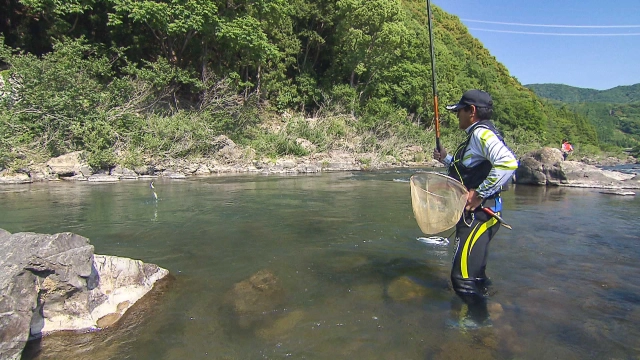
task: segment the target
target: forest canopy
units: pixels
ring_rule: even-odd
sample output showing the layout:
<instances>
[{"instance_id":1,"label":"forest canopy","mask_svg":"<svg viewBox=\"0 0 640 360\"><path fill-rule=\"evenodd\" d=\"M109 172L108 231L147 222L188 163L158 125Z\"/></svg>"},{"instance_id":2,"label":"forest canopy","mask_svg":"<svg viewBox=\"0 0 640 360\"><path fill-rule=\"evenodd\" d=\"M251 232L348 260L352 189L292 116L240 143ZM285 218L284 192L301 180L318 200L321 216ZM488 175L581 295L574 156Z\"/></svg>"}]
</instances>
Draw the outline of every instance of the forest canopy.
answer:
<instances>
[{"instance_id":1,"label":"forest canopy","mask_svg":"<svg viewBox=\"0 0 640 360\"><path fill-rule=\"evenodd\" d=\"M26 158L43 158L77 150L88 150L94 166L108 167L118 163L137 163L150 156L181 157L202 155L212 151L211 139L221 134L271 156L306 152L294 143L295 136L306 136L325 149L335 146L335 139L353 130L361 143L358 149L392 155L400 141L422 145L433 143L433 97L426 9L422 0L85 0L7 0L0 3L0 21L2 25L0 129L0 166L16 166ZM466 89L477 88L491 92L495 102L494 120L518 153L542 145L557 146L564 137L592 151L601 146L596 129L584 115L548 104L522 85L468 31L458 18L433 6L436 70L440 104L455 103ZM285 128L293 133L267 134L259 124L286 112L329 119L322 131L294 121ZM457 140L457 122L454 115L440 109L443 139L451 147Z\"/></svg>"}]
</instances>

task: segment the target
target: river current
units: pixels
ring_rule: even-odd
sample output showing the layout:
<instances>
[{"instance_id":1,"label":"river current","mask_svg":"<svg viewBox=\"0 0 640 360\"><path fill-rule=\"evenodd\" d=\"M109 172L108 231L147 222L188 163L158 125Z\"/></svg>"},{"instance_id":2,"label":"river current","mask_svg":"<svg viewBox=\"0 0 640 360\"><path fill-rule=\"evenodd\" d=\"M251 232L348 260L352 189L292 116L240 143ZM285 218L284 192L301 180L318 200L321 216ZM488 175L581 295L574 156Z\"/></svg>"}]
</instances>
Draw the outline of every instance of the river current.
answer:
<instances>
[{"instance_id":1,"label":"river current","mask_svg":"<svg viewBox=\"0 0 640 360\"><path fill-rule=\"evenodd\" d=\"M43 233L72 232L89 238L97 253L139 259L168 269L172 276L129 312L113 328L82 334L54 334L30 345L23 358L32 359L549 359L637 359L640 355L640 309L640 196L605 195L597 189L512 185L504 194L503 217L514 229L502 228L491 243L487 274L493 281L488 302L492 326L475 329L456 325L466 309L450 288L449 275L453 244L427 244L417 239L424 236L413 218L408 179L416 170L395 170L296 176L215 176L177 180L155 179L153 190L148 179L109 184L53 182L0 187L0 227L12 233L24 231ZM228 307L228 294L234 285L265 269L278 279L286 294L276 308L257 314L237 314Z\"/></svg>"}]
</instances>

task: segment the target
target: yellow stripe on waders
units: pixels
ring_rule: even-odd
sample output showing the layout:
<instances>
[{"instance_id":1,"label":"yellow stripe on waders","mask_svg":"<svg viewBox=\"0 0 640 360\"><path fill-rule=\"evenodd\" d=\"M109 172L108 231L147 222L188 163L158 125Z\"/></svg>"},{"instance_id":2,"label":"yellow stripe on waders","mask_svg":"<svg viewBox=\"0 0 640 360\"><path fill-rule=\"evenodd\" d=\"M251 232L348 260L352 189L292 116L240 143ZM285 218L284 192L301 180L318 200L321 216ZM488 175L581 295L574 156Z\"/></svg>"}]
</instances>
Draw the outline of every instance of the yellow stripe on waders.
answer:
<instances>
[{"instance_id":1,"label":"yellow stripe on waders","mask_svg":"<svg viewBox=\"0 0 640 360\"><path fill-rule=\"evenodd\" d=\"M474 229L471 233L465 244L461 258L461 273L463 278L469 278L468 269L467 265L469 256L475 243L479 237L491 227L499 221L493 217L487 221L478 228ZM470 242L469 240L473 235L473 238Z\"/></svg>"}]
</instances>

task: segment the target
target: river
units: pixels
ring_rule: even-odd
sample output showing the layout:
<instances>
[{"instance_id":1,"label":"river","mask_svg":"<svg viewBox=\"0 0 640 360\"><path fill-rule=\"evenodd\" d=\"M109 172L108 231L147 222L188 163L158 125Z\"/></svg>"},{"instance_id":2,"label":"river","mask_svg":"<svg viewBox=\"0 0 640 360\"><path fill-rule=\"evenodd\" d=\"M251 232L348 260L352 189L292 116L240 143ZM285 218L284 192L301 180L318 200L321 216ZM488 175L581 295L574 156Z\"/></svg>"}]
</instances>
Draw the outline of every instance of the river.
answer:
<instances>
[{"instance_id":1,"label":"river","mask_svg":"<svg viewBox=\"0 0 640 360\"><path fill-rule=\"evenodd\" d=\"M0 227L10 232L32 231L42 233L73 232L89 238L97 253L139 259L168 269L173 277L123 317L117 326L100 331L70 336L52 335L30 345L25 359L467 359L634 359L640 357L640 249L640 197L609 195L590 189L513 185L504 194L504 218L514 229L502 228L492 242L487 273L493 282L489 304L492 326L476 329L454 326L465 309L448 285L453 246L426 244L412 214L408 179L415 169L294 176L218 176L172 180L155 179L153 190L148 179L108 184L57 182L0 186ZM257 314L238 314L230 309L228 295L234 285L265 269L279 280L285 295L276 308Z\"/></svg>"}]
</instances>

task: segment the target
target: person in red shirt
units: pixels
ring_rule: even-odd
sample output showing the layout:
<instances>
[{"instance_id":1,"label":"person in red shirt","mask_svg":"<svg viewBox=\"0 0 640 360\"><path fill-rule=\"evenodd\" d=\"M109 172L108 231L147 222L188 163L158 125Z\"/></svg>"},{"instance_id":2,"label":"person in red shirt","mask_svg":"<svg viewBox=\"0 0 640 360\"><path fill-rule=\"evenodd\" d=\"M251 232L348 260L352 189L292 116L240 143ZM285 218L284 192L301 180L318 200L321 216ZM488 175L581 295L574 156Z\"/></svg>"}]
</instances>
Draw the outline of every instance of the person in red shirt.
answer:
<instances>
[{"instance_id":1,"label":"person in red shirt","mask_svg":"<svg viewBox=\"0 0 640 360\"><path fill-rule=\"evenodd\" d=\"M566 159L571 152L573 151L573 146L569 143L568 139L563 139L562 142L561 150L563 155L563 159L566 160Z\"/></svg>"}]
</instances>

